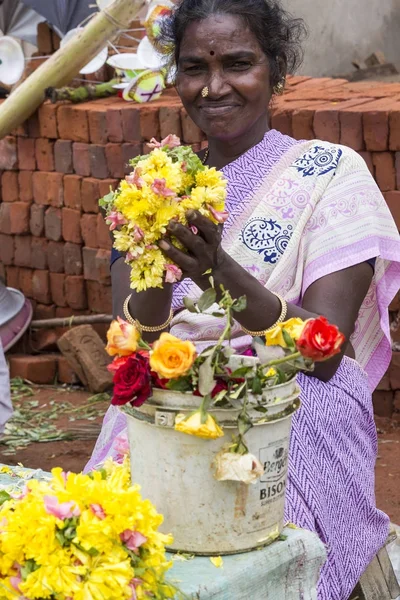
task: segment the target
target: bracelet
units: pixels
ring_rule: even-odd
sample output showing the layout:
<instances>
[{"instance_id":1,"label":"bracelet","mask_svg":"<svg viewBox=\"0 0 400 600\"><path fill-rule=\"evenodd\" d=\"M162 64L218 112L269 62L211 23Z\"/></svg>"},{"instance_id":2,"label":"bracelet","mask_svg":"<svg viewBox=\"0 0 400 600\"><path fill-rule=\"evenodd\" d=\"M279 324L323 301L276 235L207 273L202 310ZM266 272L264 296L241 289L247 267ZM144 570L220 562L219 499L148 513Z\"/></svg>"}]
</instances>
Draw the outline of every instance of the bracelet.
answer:
<instances>
[{"instance_id":1,"label":"bracelet","mask_svg":"<svg viewBox=\"0 0 400 600\"><path fill-rule=\"evenodd\" d=\"M252 331L247 329L241 325L241 329L248 335L255 337L259 337L263 336L272 330L278 325L284 321L286 317L288 308L287 302L277 293L271 292L280 300L281 304L281 313L277 321L270 327L264 330L256 331Z\"/></svg>"},{"instance_id":2,"label":"bracelet","mask_svg":"<svg viewBox=\"0 0 400 600\"><path fill-rule=\"evenodd\" d=\"M129 304L132 294L130 294L125 300L123 306L123 310L124 316L127 322L133 325L140 331L151 333L155 333L163 330L169 326L173 318L174 314L172 308L171 308L169 316L167 320L163 324L156 326L147 326L143 325L136 319L132 317L129 311Z\"/></svg>"}]
</instances>

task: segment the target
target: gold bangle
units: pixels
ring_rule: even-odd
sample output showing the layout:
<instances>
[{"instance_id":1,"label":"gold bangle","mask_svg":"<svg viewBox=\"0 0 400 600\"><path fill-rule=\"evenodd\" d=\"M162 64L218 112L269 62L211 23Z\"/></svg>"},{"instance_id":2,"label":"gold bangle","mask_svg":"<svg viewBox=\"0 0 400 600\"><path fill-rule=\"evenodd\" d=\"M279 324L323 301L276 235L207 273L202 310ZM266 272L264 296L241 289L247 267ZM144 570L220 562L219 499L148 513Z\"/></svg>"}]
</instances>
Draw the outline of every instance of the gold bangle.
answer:
<instances>
[{"instance_id":1,"label":"gold bangle","mask_svg":"<svg viewBox=\"0 0 400 600\"><path fill-rule=\"evenodd\" d=\"M129 295L125 300L123 306L123 311L126 321L133 325L140 331L151 333L156 333L165 329L169 326L173 318L174 314L172 308L171 308L169 316L167 320L163 324L156 326L147 326L143 325L136 319L132 317L129 311L129 303L132 295Z\"/></svg>"},{"instance_id":2,"label":"gold bangle","mask_svg":"<svg viewBox=\"0 0 400 600\"><path fill-rule=\"evenodd\" d=\"M278 325L284 321L286 317L288 308L287 302L277 293L271 292L280 300L281 304L281 313L277 321L270 327L264 330L256 331L252 331L247 329L241 324L241 329L248 335L255 337L259 337L263 336L272 330Z\"/></svg>"}]
</instances>

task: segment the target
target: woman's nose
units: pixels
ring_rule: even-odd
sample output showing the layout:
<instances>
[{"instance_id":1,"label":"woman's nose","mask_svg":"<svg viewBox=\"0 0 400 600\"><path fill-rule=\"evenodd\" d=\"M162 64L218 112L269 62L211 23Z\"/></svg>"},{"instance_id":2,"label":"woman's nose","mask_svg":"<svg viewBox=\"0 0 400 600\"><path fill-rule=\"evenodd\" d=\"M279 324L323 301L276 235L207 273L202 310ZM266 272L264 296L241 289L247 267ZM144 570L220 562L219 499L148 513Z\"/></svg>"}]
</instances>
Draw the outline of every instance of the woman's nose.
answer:
<instances>
[{"instance_id":1,"label":"woman's nose","mask_svg":"<svg viewBox=\"0 0 400 600\"><path fill-rule=\"evenodd\" d=\"M224 73L219 70L211 74L209 86L209 98L218 98L230 92L230 86L228 82Z\"/></svg>"}]
</instances>

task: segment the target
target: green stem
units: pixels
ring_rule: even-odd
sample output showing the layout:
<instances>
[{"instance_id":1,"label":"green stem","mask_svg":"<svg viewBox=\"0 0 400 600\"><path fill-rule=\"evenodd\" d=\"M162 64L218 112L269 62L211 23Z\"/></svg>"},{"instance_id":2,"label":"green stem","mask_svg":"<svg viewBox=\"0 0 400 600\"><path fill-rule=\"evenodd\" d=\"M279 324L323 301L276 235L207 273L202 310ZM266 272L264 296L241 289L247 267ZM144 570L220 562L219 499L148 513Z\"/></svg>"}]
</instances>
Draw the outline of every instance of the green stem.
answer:
<instances>
[{"instance_id":1,"label":"green stem","mask_svg":"<svg viewBox=\"0 0 400 600\"><path fill-rule=\"evenodd\" d=\"M296 360L296 359L301 357L302 356L300 352L296 352L294 353L286 356L280 359L278 359L271 361L265 365L262 366L265 368L274 366L288 362L291 360Z\"/></svg>"}]
</instances>

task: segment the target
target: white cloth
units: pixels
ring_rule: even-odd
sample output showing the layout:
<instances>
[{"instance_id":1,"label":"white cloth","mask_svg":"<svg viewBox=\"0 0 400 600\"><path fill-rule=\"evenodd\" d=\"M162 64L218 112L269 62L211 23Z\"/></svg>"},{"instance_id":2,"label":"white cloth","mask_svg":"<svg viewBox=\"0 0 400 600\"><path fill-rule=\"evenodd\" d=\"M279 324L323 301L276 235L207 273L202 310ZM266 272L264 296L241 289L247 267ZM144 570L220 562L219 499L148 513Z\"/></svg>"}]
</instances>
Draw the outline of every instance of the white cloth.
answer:
<instances>
[{"instance_id":1,"label":"white cloth","mask_svg":"<svg viewBox=\"0 0 400 600\"><path fill-rule=\"evenodd\" d=\"M4 431L4 427L13 412L11 399L10 388L9 372L2 346L0 340L0 434Z\"/></svg>"}]
</instances>

